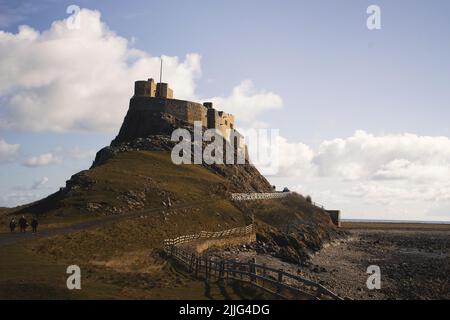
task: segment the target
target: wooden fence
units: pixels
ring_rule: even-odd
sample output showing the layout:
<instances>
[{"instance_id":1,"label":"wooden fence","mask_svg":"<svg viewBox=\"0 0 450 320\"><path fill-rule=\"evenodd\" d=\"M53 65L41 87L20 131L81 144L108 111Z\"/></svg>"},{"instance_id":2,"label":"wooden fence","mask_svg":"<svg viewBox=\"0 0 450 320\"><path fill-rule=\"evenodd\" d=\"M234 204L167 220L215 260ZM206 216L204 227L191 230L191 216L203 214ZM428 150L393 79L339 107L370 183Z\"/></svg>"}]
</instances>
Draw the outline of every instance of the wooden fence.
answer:
<instances>
[{"instance_id":1,"label":"wooden fence","mask_svg":"<svg viewBox=\"0 0 450 320\"><path fill-rule=\"evenodd\" d=\"M231 237L235 237L248 235L254 232L253 224L243 227L235 228L216 232L212 232L202 231L196 234L188 235L183 235L176 238L164 240L164 245L165 247L169 246L178 245L195 240L200 239L213 239Z\"/></svg>"},{"instance_id":2,"label":"wooden fence","mask_svg":"<svg viewBox=\"0 0 450 320\"><path fill-rule=\"evenodd\" d=\"M181 248L177 245L197 239L218 238L223 237L247 235L253 232L253 224L246 227L231 229L219 232L201 232L195 235L181 236L174 239L168 239L164 241L164 250L166 254L197 277L210 281L222 281L233 280L247 283L265 291L280 299L332 299L343 300L339 296L317 283L299 276L291 274L282 270L269 267L264 264L258 264L254 261L244 262L239 262L226 260L210 257L206 255L198 255Z\"/></svg>"}]
</instances>

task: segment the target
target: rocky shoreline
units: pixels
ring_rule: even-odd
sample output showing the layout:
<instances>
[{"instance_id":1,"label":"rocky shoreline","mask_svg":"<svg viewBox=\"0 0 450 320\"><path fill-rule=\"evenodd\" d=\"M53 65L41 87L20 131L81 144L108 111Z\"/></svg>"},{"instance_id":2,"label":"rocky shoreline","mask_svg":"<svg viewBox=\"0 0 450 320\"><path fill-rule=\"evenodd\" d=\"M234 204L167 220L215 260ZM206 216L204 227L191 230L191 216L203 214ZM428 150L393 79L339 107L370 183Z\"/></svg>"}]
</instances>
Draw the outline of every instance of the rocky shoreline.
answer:
<instances>
[{"instance_id":1,"label":"rocky shoreline","mask_svg":"<svg viewBox=\"0 0 450 320\"><path fill-rule=\"evenodd\" d=\"M299 263L291 263L284 261L275 255L260 250L261 243L228 248L224 250L210 250L209 254L216 255L223 258L244 261L255 258L258 264L265 264L299 275L317 282L343 297L353 299L450 299L450 231L375 230L350 230L348 238L334 241L325 245L308 259ZM381 289L368 290L366 283L369 275L366 268L371 265L380 266L381 276Z\"/></svg>"}]
</instances>

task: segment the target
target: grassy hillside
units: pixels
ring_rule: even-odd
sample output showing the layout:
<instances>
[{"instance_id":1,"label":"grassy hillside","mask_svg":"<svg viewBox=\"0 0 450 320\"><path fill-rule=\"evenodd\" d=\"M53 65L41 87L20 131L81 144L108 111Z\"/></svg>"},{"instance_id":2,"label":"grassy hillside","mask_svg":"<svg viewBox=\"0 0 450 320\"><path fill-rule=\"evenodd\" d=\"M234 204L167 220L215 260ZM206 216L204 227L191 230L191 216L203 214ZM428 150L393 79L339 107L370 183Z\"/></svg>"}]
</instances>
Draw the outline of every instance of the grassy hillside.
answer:
<instances>
[{"instance_id":1,"label":"grassy hillside","mask_svg":"<svg viewBox=\"0 0 450 320\"><path fill-rule=\"evenodd\" d=\"M75 216L89 217L133 212L151 208L168 208L169 201L173 205L222 200L226 199L223 191L227 189L230 183L224 178L200 166L192 165L172 165L169 152L147 151L132 151L117 154L103 165L81 172L73 176L67 188L35 203L15 211L14 214L39 215L43 222L65 219ZM223 210L228 214L232 215L234 219L241 220L242 214L229 203L218 204L217 211Z\"/></svg>"},{"instance_id":2,"label":"grassy hillside","mask_svg":"<svg viewBox=\"0 0 450 320\"><path fill-rule=\"evenodd\" d=\"M83 220L100 219L104 215L112 215L111 208L118 208L123 215L133 210L143 212L123 220L68 234L24 241L11 245L0 247L2 257L0 265L0 298L32 297L73 298L185 298L204 299L209 297L225 298L222 292L224 288L205 288L205 284L178 273L159 255L163 238L205 230L221 230L247 224L249 219L218 191L228 187L227 180L199 165L173 166L168 152L134 151L119 154L102 165L81 173L82 179L76 178L80 183L20 210L13 214L39 214L42 227L68 221L75 224ZM65 268L71 264L78 264L82 269L85 289L80 292L68 292L65 288ZM244 293L228 288L228 294L235 298ZM92 210L87 207L88 203L101 205ZM148 214L144 211L150 208L161 208ZM175 208L184 204L188 205L180 210ZM168 197L173 206L168 207Z\"/></svg>"},{"instance_id":3,"label":"grassy hillside","mask_svg":"<svg viewBox=\"0 0 450 320\"><path fill-rule=\"evenodd\" d=\"M302 238L288 238L295 243L296 248L279 252L300 257L312 242L304 239L325 239L335 232L326 214L306 202L301 196L295 195L284 199L233 203L230 199L230 193L237 191L242 180L247 191L267 187L256 171L250 168L222 167L212 169L199 165L173 165L168 151L135 151L119 152L101 164L72 176L65 189L39 201L15 210L12 214L39 215L41 223L40 228L56 228L62 225L75 225L83 221L106 221L93 227L62 234L28 240L0 247L1 260L0 265L0 297L15 298L25 297L74 298L230 298L257 297L259 293L233 287L209 286L177 271L161 257L162 239L203 230L216 231L249 224L253 213L259 228L259 238L279 246L281 235L302 230ZM65 288L65 268L73 263L81 267L85 288L80 292L68 292ZM109 217L124 217L110 222ZM294 229L286 230L286 225L292 225Z\"/></svg>"}]
</instances>

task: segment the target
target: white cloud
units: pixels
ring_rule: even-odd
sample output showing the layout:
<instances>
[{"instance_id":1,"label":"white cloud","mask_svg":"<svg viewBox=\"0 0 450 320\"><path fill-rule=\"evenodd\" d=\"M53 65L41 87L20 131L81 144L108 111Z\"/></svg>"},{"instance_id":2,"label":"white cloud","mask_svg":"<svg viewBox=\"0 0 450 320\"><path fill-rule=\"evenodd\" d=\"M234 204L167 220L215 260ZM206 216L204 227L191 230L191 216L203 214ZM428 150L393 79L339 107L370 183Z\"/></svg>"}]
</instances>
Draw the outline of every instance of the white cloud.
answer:
<instances>
[{"instance_id":1,"label":"white cloud","mask_svg":"<svg viewBox=\"0 0 450 320\"><path fill-rule=\"evenodd\" d=\"M405 159L396 159L382 166L382 167L374 173L374 178L379 179L396 179L411 180L419 182L423 182L441 180L448 181L450 174L450 168L448 163L433 163L433 159L426 163L415 163Z\"/></svg>"},{"instance_id":2,"label":"white cloud","mask_svg":"<svg viewBox=\"0 0 450 320\"><path fill-rule=\"evenodd\" d=\"M315 148L299 143L291 143L282 138L279 156L281 169L278 176L271 179L275 183L291 186L293 190L312 195L313 200L331 207L343 209L347 217L374 217L388 219L396 218L409 219L426 219L434 218L427 212L442 212L439 208L450 208L450 138L444 137L421 136L410 134L373 135L362 131L357 131L348 138L324 141Z\"/></svg>"},{"instance_id":3,"label":"white cloud","mask_svg":"<svg viewBox=\"0 0 450 320\"><path fill-rule=\"evenodd\" d=\"M282 98L278 95L272 92L264 91L265 90L258 91L256 90L251 80L243 80L240 84L233 88L231 95L226 97L212 97L207 100L214 102L217 108L233 114L236 116L238 121L249 122L257 121L257 116L261 113L268 110L274 110L282 108L283 104Z\"/></svg>"},{"instance_id":4,"label":"white cloud","mask_svg":"<svg viewBox=\"0 0 450 320\"><path fill-rule=\"evenodd\" d=\"M70 130L103 131L117 131L122 121L128 106L128 102L133 93L133 84L135 80L159 74L160 58L151 56L144 52L130 47L130 43L126 39L115 34L101 21L100 12L82 9L80 13L81 28L72 30L68 28L65 20L53 22L51 28L41 33L28 26L21 26L16 34L0 31L0 96L6 102L0 111L1 116L0 126L4 128L16 128L37 131L53 131L60 132ZM178 57L164 56L164 80L170 82L178 98L194 98L195 80L200 74L200 55L188 53L182 62Z\"/></svg>"},{"instance_id":5,"label":"white cloud","mask_svg":"<svg viewBox=\"0 0 450 320\"><path fill-rule=\"evenodd\" d=\"M32 184L31 189L31 190L35 190L40 188L46 184L49 180L48 178L44 176L42 179L38 180L37 180Z\"/></svg>"},{"instance_id":6,"label":"white cloud","mask_svg":"<svg viewBox=\"0 0 450 320\"><path fill-rule=\"evenodd\" d=\"M70 130L81 131L99 131L116 132L120 126L128 107L129 98L133 95L133 84L135 80L159 75L160 57L154 57L145 52L132 47L133 42L119 36L113 32L103 23L99 12L86 9L82 9L79 14L80 29L71 29L67 27L67 20L55 21L48 30L40 32L29 26L20 26L17 33L0 32L0 97L5 102L0 108L0 127L36 131L50 131L61 132ZM264 125L255 118L262 112L281 108L283 104L281 97L273 92L256 89L250 80L245 80L233 88L230 96L220 96L207 99L216 103L218 109L235 114L238 121L255 123ZM169 82L178 99L200 100L195 93L196 80L201 74L200 54L190 53L183 59L173 56L163 56L164 66L163 81Z\"/></svg>"},{"instance_id":7,"label":"white cloud","mask_svg":"<svg viewBox=\"0 0 450 320\"><path fill-rule=\"evenodd\" d=\"M8 144L5 140L1 139L0 140L0 163L3 162L9 161L13 159L14 159L17 154L20 147L20 145L18 144Z\"/></svg>"},{"instance_id":8,"label":"white cloud","mask_svg":"<svg viewBox=\"0 0 450 320\"><path fill-rule=\"evenodd\" d=\"M29 167L38 167L45 166L53 164L61 163L62 159L61 157L57 156L52 153L47 153L31 157L27 159L23 162L23 165Z\"/></svg>"},{"instance_id":9,"label":"white cloud","mask_svg":"<svg viewBox=\"0 0 450 320\"><path fill-rule=\"evenodd\" d=\"M294 143L290 142L285 138L279 135L276 140L278 151L279 170L278 175L304 177L309 176L315 173L315 168L312 163L314 155L314 151L308 145L301 143Z\"/></svg>"},{"instance_id":10,"label":"white cloud","mask_svg":"<svg viewBox=\"0 0 450 320\"><path fill-rule=\"evenodd\" d=\"M424 181L449 177L450 153L450 139L446 137L419 136L412 134L404 134L375 136L362 131L356 131L354 135L345 139L337 139L321 142L313 161L317 165L319 174L325 176L338 176L344 179L357 180L366 178L389 179L398 179Z\"/></svg>"},{"instance_id":11,"label":"white cloud","mask_svg":"<svg viewBox=\"0 0 450 320\"><path fill-rule=\"evenodd\" d=\"M0 194L0 206L7 206L11 207L23 204L32 202L36 200L41 199L46 196L51 188L46 185L49 181L48 177L44 176L42 178L35 180L30 184L18 185L12 187L8 190L4 190Z\"/></svg>"}]
</instances>

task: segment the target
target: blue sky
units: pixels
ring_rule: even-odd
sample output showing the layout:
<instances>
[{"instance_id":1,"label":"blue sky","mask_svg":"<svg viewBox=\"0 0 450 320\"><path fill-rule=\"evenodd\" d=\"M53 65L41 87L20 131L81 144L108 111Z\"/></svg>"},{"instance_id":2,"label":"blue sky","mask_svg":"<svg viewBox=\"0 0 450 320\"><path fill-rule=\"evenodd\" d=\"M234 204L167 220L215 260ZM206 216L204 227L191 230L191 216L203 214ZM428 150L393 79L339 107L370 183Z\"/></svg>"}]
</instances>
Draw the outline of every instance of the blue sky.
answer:
<instances>
[{"instance_id":1,"label":"blue sky","mask_svg":"<svg viewBox=\"0 0 450 320\"><path fill-rule=\"evenodd\" d=\"M27 25L37 31L51 30L53 21L67 19L66 7L72 4L101 13L101 20L116 36L128 40L127 47L153 57L165 56L176 57L181 66L187 54L201 55L201 70L189 72L195 87L185 97L200 98L220 97L226 112L228 99L244 80L253 83L247 101L257 94L274 94L282 100L282 105L271 107L277 100L267 99L267 105L255 103L255 118L242 118L241 127L250 127L257 122L279 129L287 150L294 150L296 159L290 160L282 170L289 173L269 178L273 183L311 194L314 199L331 207L342 208L344 217L391 217L401 219L450 220L450 199L445 195L450 186L446 181L450 158L445 150L450 132L448 103L450 99L450 26L449 1L182 1L0 1L0 29L17 37L19 25ZM109 143L118 131L120 123L115 122L105 130L91 126L85 130L69 125L59 130L49 127L30 128L28 124L39 119L22 119L23 113L9 112L19 104L16 97L30 94L30 86L35 86L34 94L57 89L42 83L30 85L26 79L11 86L0 86L0 114L10 125L0 127L0 140L9 145L21 145L15 155L5 156L0 166L0 205L9 206L41 197L58 189L70 175L89 166L94 152ZM367 6L377 4L381 10L381 30L369 30L366 26ZM33 69L35 63L44 66L48 62L44 56L43 60L24 58L14 61L25 71ZM29 159L49 152L54 158L46 165L34 165ZM67 73L72 72L71 64L82 63L69 55ZM244 104L228 108L239 116L239 108L247 108ZM127 107L125 102L118 113L122 116ZM47 116L44 99L41 117ZM128 89L127 100L132 94L131 80ZM178 92L185 92L181 79ZM45 176L48 181L34 188ZM13 59L9 57L7 65L11 66ZM19 105L24 110L30 107Z\"/></svg>"}]
</instances>

